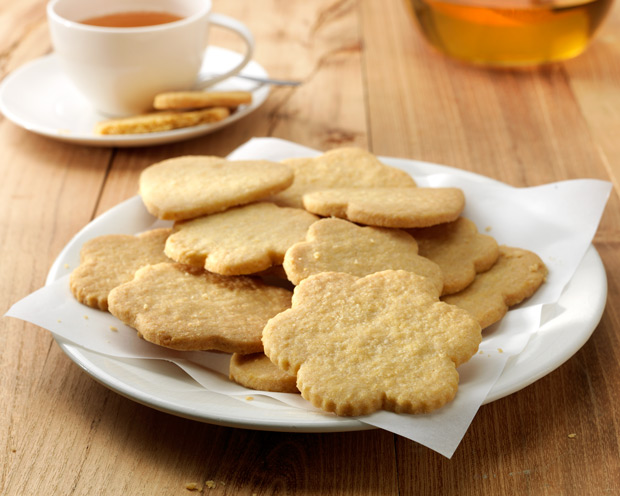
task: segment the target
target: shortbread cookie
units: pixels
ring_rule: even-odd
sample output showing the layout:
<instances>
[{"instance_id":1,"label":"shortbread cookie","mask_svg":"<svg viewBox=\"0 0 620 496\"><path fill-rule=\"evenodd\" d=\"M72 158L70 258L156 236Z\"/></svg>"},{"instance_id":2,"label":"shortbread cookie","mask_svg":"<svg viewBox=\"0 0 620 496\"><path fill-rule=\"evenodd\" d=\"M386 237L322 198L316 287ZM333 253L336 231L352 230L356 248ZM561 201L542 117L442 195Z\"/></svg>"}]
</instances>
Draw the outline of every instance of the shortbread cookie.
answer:
<instances>
[{"instance_id":1,"label":"shortbread cookie","mask_svg":"<svg viewBox=\"0 0 620 496\"><path fill-rule=\"evenodd\" d=\"M314 223L309 229L304 242L296 243L286 253L283 265L289 280L295 284L312 275L324 272L343 272L358 276L362 276L389 269L402 269L427 277L441 290L443 286L443 277L439 266L426 258L419 256L417 242L403 230L374 227L362 227L345 220L334 218L326 218Z\"/></svg>"},{"instance_id":2,"label":"shortbread cookie","mask_svg":"<svg viewBox=\"0 0 620 496\"><path fill-rule=\"evenodd\" d=\"M88 241L82 246L80 254L81 259L80 264L70 275L70 289L77 300L85 305L103 310L108 310L108 293L117 286L132 279L137 270L146 265L170 261L164 254L165 241L171 231L168 227L145 232L136 236L131 235L115 234L99 236Z\"/></svg>"},{"instance_id":3,"label":"shortbread cookie","mask_svg":"<svg viewBox=\"0 0 620 496\"><path fill-rule=\"evenodd\" d=\"M152 214L162 219L179 220L194 218L203 215L218 212L234 206L250 203L284 189L293 182L293 171L287 165L265 161L228 161L222 158L211 156L183 156L162 161L148 167L140 174L139 191L145 205Z\"/></svg>"},{"instance_id":4,"label":"shortbread cookie","mask_svg":"<svg viewBox=\"0 0 620 496\"><path fill-rule=\"evenodd\" d=\"M212 272L225 275L253 274L267 269L272 266L282 264L286 250L295 243L304 239L308 229L318 218L305 210L278 206L268 202L259 202L234 208L218 213L175 224L173 233L166 242L165 253L174 260L194 266L203 267Z\"/></svg>"},{"instance_id":5,"label":"shortbread cookie","mask_svg":"<svg viewBox=\"0 0 620 496\"><path fill-rule=\"evenodd\" d=\"M296 376L280 369L274 364L269 359L263 352L246 355L236 353L232 355L230 363L229 374L230 379L239 384L245 387L257 390L274 392L295 393L299 392L296 386Z\"/></svg>"},{"instance_id":6,"label":"shortbread cookie","mask_svg":"<svg viewBox=\"0 0 620 496\"><path fill-rule=\"evenodd\" d=\"M426 228L407 230L417 241L420 255L429 259L438 264L443 273L444 285L442 294L452 294L462 290L472 283L477 273L484 272L493 266L499 255L499 249L496 240L490 236L479 233L476 226L471 220L461 217L455 221Z\"/></svg>"},{"instance_id":7,"label":"shortbread cookie","mask_svg":"<svg viewBox=\"0 0 620 496\"><path fill-rule=\"evenodd\" d=\"M270 319L263 332L264 353L281 369L297 374L297 386L303 397L316 406L339 415L365 415L381 409L402 413L422 413L437 409L453 399L458 387L457 366L467 361L476 352L481 339L480 325L466 311L439 301L437 287L424 277L405 271L387 270L360 278L347 274L330 272L314 275L302 281L295 289L291 308Z\"/></svg>"},{"instance_id":8,"label":"shortbread cookie","mask_svg":"<svg viewBox=\"0 0 620 496\"><path fill-rule=\"evenodd\" d=\"M410 175L399 169L384 164L374 155L362 149L346 147L332 150L314 158L293 158L282 161L294 169L295 175L294 183L286 190L273 196L270 200L282 206L303 208L302 197L305 193L313 191L339 187L415 187L416 183Z\"/></svg>"},{"instance_id":9,"label":"shortbread cookie","mask_svg":"<svg viewBox=\"0 0 620 496\"><path fill-rule=\"evenodd\" d=\"M213 107L213 108L182 112L153 112L136 116L108 120L97 123L95 127L95 133L102 135L117 135L150 133L167 131L221 121L230 115L230 109L223 107Z\"/></svg>"},{"instance_id":10,"label":"shortbread cookie","mask_svg":"<svg viewBox=\"0 0 620 496\"><path fill-rule=\"evenodd\" d=\"M463 192L457 188L339 188L307 193L303 196L304 207L310 212L323 216L334 216L362 224L385 227L403 228L426 227L456 220L464 209L465 199Z\"/></svg>"},{"instance_id":11,"label":"shortbread cookie","mask_svg":"<svg viewBox=\"0 0 620 496\"><path fill-rule=\"evenodd\" d=\"M508 309L533 295L544 281L548 272L546 267L540 258L534 253L524 249L500 246L500 254L498 259L491 269L483 273L477 275L473 283L461 292L443 297L443 301L467 310L480 324L483 329L499 321L507 313Z\"/></svg>"},{"instance_id":12,"label":"shortbread cookie","mask_svg":"<svg viewBox=\"0 0 620 496\"><path fill-rule=\"evenodd\" d=\"M193 109L213 107L221 107L234 108L244 104L250 104L252 101L252 93L247 91L182 91L178 92L167 92L156 95L154 99L153 107L160 110L181 109Z\"/></svg>"},{"instance_id":13,"label":"shortbread cookie","mask_svg":"<svg viewBox=\"0 0 620 496\"><path fill-rule=\"evenodd\" d=\"M263 327L269 319L290 306L291 292L284 289L268 286L257 279L246 277L226 277L174 263L163 263L144 267L137 272L133 280L121 285L111 291L108 299L110 312L126 324L136 329L145 340L166 347L179 350L214 350L232 353L237 352L246 354L262 351L261 337Z\"/></svg>"}]
</instances>

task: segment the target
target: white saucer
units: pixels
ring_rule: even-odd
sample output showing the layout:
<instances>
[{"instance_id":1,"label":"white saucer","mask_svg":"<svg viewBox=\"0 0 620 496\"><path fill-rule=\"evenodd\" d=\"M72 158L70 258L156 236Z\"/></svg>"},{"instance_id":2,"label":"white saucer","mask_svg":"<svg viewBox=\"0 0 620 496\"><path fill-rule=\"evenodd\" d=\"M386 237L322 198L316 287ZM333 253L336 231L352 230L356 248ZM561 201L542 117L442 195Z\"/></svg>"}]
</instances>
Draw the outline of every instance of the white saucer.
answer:
<instances>
[{"instance_id":1,"label":"white saucer","mask_svg":"<svg viewBox=\"0 0 620 496\"><path fill-rule=\"evenodd\" d=\"M239 78L231 78L214 86L218 90L242 90L253 91L253 102L249 105L240 106L235 113L220 122L163 132L143 134L108 136L97 135L93 131L95 124L107 118L94 110L68 79L60 69L60 63L55 55L51 54L32 61L9 74L0 85L0 111L7 118L16 124L32 132L59 140L85 145L116 147L128 147L164 144L188 139L210 133L242 118L258 108L266 99L269 93L269 86L259 84ZM224 72L241 58L241 54L218 47L208 47L203 66L213 73ZM258 77L268 77L267 72L258 63L251 61L240 73Z\"/></svg>"}]
</instances>

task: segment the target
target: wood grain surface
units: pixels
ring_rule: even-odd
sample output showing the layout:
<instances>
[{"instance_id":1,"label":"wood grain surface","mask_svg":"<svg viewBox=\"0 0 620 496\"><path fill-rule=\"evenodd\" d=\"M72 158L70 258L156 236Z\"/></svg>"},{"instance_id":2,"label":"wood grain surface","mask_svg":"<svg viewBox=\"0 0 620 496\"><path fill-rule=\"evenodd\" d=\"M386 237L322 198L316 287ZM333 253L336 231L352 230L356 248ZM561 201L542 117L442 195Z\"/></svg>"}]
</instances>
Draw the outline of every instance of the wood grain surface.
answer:
<instances>
[{"instance_id":1,"label":"wood grain surface","mask_svg":"<svg viewBox=\"0 0 620 496\"><path fill-rule=\"evenodd\" d=\"M302 79L300 87L275 87L266 103L249 117L213 134L174 144L141 148L111 149L66 144L30 133L0 116L0 311L4 314L12 304L43 285L51 263L74 234L96 216L136 193L139 171L155 161L184 154L225 155L252 137L275 136L322 150L348 145L364 147L378 154L436 162L490 176L518 187L584 177L609 180L615 186L594 241L608 274L608 305L591 339L564 365L525 389L481 408L452 459L447 459L418 444L381 430L328 434L262 432L209 425L162 413L129 400L100 385L70 360L44 330L11 318L0 319L0 494L100 495L190 495L186 483L196 482L204 495L611 495L620 493L620 283L620 202L620 7L617 3L587 53L571 61L529 70L492 70L468 66L445 59L426 46L400 0L214 0L214 10L241 19L253 32L257 41L256 59L273 77ZM0 0L0 77L51 50L43 0ZM226 33L213 30L212 43L235 49L237 41Z\"/></svg>"}]
</instances>

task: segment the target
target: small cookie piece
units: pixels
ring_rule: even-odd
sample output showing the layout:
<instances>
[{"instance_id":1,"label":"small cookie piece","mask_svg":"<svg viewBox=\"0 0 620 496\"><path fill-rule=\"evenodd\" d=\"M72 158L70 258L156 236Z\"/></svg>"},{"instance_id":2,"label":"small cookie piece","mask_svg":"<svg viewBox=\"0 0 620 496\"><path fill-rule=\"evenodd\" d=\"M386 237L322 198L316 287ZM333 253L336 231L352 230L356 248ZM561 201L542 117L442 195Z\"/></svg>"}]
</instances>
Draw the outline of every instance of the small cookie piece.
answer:
<instances>
[{"instance_id":1,"label":"small cookie piece","mask_svg":"<svg viewBox=\"0 0 620 496\"><path fill-rule=\"evenodd\" d=\"M95 133L102 135L117 135L151 133L168 131L181 128L191 127L203 124L218 122L226 118L230 115L230 109L223 107L214 107L212 108L192 111L180 112L153 112L136 116L123 118L111 119L97 123L95 127Z\"/></svg>"},{"instance_id":2,"label":"small cookie piece","mask_svg":"<svg viewBox=\"0 0 620 496\"><path fill-rule=\"evenodd\" d=\"M156 265L147 266L137 271L134 279L112 290L108 298L110 312L122 321L135 329L147 341L169 348L180 350L213 350L231 353L237 352L247 354L262 351L261 337L263 327L269 319L290 306L291 291L266 285L257 279L248 277L225 277L175 263L161 263Z\"/></svg>"},{"instance_id":3,"label":"small cookie piece","mask_svg":"<svg viewBox=\"0 0 620 496\"><path fill-rule=\"evenodd\" d=\"M348 274L331 272L318 274L303 280L295 289L291 308L270 319L263 331L265 354L281 369L297 374L297 386L303 397L316 406L339 415L365 415L381 409L402 413L423 413L437 409L453 399L458 387L457 366L465 362L477 351L481 338L480 326L466 311L439 301L437 288L428 279L406 271L387 270L359 278Z\"/></svg>"},{"instance_id":4,"label":"small cookie piece","mask_svg":"<svg viewBox=\"0 0 620 496\"><path fill-rule=\"evenodd\" d=\"M286 190L273 196L270 200L279 205L299 208L303 208L302 197L305 193L338 187L415 187L416 183L412 177L404 171L384 164L374 155L362 149L350 147L331 150L315 158L295 158L283 160L285 164L289 165L294 171L295 177L293 184Z\"/></svg>"},{"instance_id":5,"label":"small cookie piece","mask_svg":"<svg viewBox=\"0 0 620 496\"><path fill-rule=\"evenodd\" d=\"M143 266L162 262L171 261L164 255L164 248L166 239L171 232L170 228L161 228L145 232L135 236L131 235L115 234L99 236L84 243L80 253L80 265L70 274L70 289L76 299L81 303L104 311L108 309L108 293L117 286L132 279L136 271Z\"/></svg>"},{"instance_id":6,"label":"small cookie piece","mask_svg":"<svg viewBox=\"0 0 620 496\"><path fill-rule=\"evenodd\" d=\"M418 242L420 255L429 259L438 264L442 271L444 280L443 295L452 294L462 290L472 283L477 273L484 272L493 266L499 255L499 247L495 239L490 236L479 233L476 226L471 220L461 217L455 221L431 227L407 230Z\"/></svg>"},{"instance_id":7,"label":"small cookie piece","mask_svg":"<svg viewBox=\"0 0 620 496\"><path fill-rule=\"evenodd\" d=\"M295 393L299 393L296 384L296 376L280 369L263 353L257 353L246 355L236 353L232 355L229 368L229 376L231 380L243 386L251 389L274 392Z\"/></svg>"},{"instance_id":8,"label":"small cookie piece","mask_svg":"<svg viewBox=\"0 0 620 496\"><path fill-rule=\"evenodd\" d=\"M267 202L259 202L230 209L223 212L186 221L176 223L173 232L166 242L165 252L173 260L194 266L203 267L212 272L224 275L236 275L251 274L263 271L274 265L281 265L286 251L290 246L304 238L309 227L318 219L306 210L283 207Z\"/></svg>"},{"instance_id":9,"label":"small cookie piece","mask_svg":"<svg viewBox=\"0 0 620 496\"><path fill-rule=\"evenodd\" d=\"M308 211L325 217L334 216L362 224L384 227L403 228L426 227L456 220L464 210L465 198L462 190L455 188L389 188L342 188L319 191L304 194L303 199L304 206Z\"/></svg>"},{"instance_id":10,"label":"small cookie piece","mask_svg":"<svg viewBox=\"0 0 620 496\"><path fill-rule=\"evenodd\" d=\"M439 266L431 261L418 255L418 247L416 241L403 230L374 227L362 227L342 219L326 218L314 223L309 229L304 242L296 243L286 252L283 265L289 280L296 285L311 275L323 272L343 272L358 276L362 276L389 269L397 270L402 269L427 277L441 290L443 286L443 277Z\"/></svg>"},{"instance_id":11,"label":"small cookie piece","mask_svg":"<svg viewBox=\"0 0 620 496\"><path fill-rule=\"evenodd\" d=\"M265 161L228 161L222 158L211 156L181 156L153 164L142 171L139 181L139 191L143 201L149 212L161 219L176 220L183 220L221 211L234 206L250 203L284 189L293 182L293 172L287 165Z\"/></svg>"},{"instance_id":12,"label":"small cookie piece","mask_svg":"<svg viewBox=\"0 0 620 496\"><path fill-rule=\"evenodd\" d=\"M523 249L504 246L499 247L500 254L497 262L487 271L477 275L473 283L461 292L443 297L443 301L467 310L480 324L483 329L502 319L510 307L519 303L533 295L545 280L548 270L540 258L535 253Z\"/></svg>"},{"instance_id":13,"label":"small cookie piece","mask_svg":"<svg viewBox=\"0 0 620 496\"><path fill-rule=\"evenodd\" d=\"M167 92L156 95L153 103L153 107L160 110L181 109L193 109L213 107L221 107L234 108L244 104L250 104L252 101L252 93L247 91L182 91L178 92Z\"/></svg>"}]
</instances>

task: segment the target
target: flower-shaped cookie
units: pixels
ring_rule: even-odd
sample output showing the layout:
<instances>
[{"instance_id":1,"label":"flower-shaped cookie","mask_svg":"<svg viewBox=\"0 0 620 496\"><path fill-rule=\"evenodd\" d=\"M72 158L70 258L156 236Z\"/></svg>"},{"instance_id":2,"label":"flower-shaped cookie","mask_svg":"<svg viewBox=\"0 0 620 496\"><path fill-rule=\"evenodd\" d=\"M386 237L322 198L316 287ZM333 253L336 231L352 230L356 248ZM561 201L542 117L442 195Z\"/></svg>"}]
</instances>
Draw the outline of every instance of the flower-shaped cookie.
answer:
<instances>
[{"instance_id":1,"label":"flower-shaped cookie","mask_svg":"<svg viewBox=\"0 0 620 496\"><path fill-rule=\"evenodd\" d=\"M297 374L297 386L304 397L316 406L339 415L365 415L381 409L402 413L429 412L442 406L453 398L458 388L457 366L466 361L476 352L481 339L480 326L466 311L439 301L437 288L425 278L409 272L387 270L360 278L344 273L322 273L305 279L295 289L292 307L271 319L262 331L265 354L282 369Z\"/></svg>"},{"instance_id":2,"label":"flower-shaped cookie","mask_svg":"<svg viewBox=\"0 0 620 496\"><path fill-rule=\"evenodd\" d=\"M417 241L420 255L433 261L441 268L444 280L443 295L451 294L462 290L472 283L477 273L484 272L493 266L499 255L499 248L497 242L490 236L479 233L476 226L471 220L461 217L455 221L425 228L407 230Z\"/></svg>"},{"instance_id":3,"label":"flower-shaped cookie","mask_svg":"<svg viewBox=\"0 0 620 496\"><path fill-rule=\"evenodd\" d=\"M309 211L321 216L333 216L368 225L384 227L405 228L427 227L456 220L464 210L465 198L463 191L457 188L405 188L383 187L381 188L337 188L307 193L303 196L304 207Z\"/></svg>"},{"instance_id":4,"label":"flower-shaped cookie","mask_svg":"<svg viewBox=\"0 0 620 496\"><path fill-rule=\"evenodd\" d=\"M142 171L139 182L139 190L143 201L149 212L161 219L182 220L222 211L230 207L246 204L261 199L286 188L293 182L293 170L284 164L265 161L228 161L220 157L208 156L183 156L170 159L151 165Z\"/></svg>"},{"instance_id":5,"label":"flower-shaped cookie","mask_svg":"<svg viewBox=\"0 0 620 496\"><path fill-rule=\"evenodd\" d=\"M302 209L280 207L270 202L260 202L229 209L223 212L175 224L174 233L167 239L165 250L166 254L175 261L199 267L203 267L212 272L225 275L252 274L282 264L286 250L295 243L304 239L308 229L318 218L312 214Z\"/></svg>"},{"instance_id":6,"label":"flower-shaped cookie","mask_svg":"<svg viewBox=\"0 0 620 496\"><path fill-rule=\"evenodd\" d=\"M283 265L289 280L295 284L311 275L323 272L343 272L358 276L362 276L389 269L398 270L406 270L429 278L440 290L443 286L443 279L440 267L426 258L419 256L417 242L403 230L372 227L363 227L341 219L329 218L320 220L310 226L304 242L296 243L287 250Z\"/></svg>"},{"instance_id":7,"label":"flower-shaped cookie","mask_svg":"<svg viewBox=\"0 0 620 496\"><path fill-rule=\"evenodd\" d=\"M137 270L146 265L170 261L164 253L165 242L171 230L166 227L145 232L135 236L122 234L103 235L87 241L82 247L80 254L80 265L70 274L70 289L77 300L85 305L103 310L108 310L108 294L115 287L132 279Z\"/></svg>"},{"instance_id":8,"label":"flower-shaped cookie","mask_svg":"<svg viewBox=\"0 0 620 496\"><path fill-rule=\"evenodd\" d=\"M499 259L489 270L477 275L473 283L462 291L442 298L446 302L467 310L480 324L483 329L502 319L510 307L514 306L533 295L544 282L548 272L547 268L539 256L532 252L524 249L504 246L499 246Z\"/></svg>"},{"instance_id":9,"label":"flower-shaped cookie","mask_svg":"<svg viewBox=\"0 0 620 496\"><path fill-rule=\"evenodd\" d=\"M179 350L214 350L232 353L253 353L262 351L261 335L263 328L269 318L290 307L291 292L284 289L268 286L256 278L244 277L226 277L174 263L162 263L144 267L138 271L132 280L115 288L109 295L109 309L112 314L136 330L147 341L166 347Z\"/></svg>"},{"instance_id":10,"label":"flower-shaped cookie","mask_svg":"<svg viewBox=\"0 0 620 496\"><path fill-rule=\"evenodd\" d=\"M341 187L415 187L416 183L412 177L404 171L384 164L373 154L359 148L346 147L331 150L315 158L294 158L281 161L293 169L295 175L293 183L289 188L271 197L270 201L282 206L303 208L302 197L305 193L313 191Z\"/></svg>"}]
</instances>

